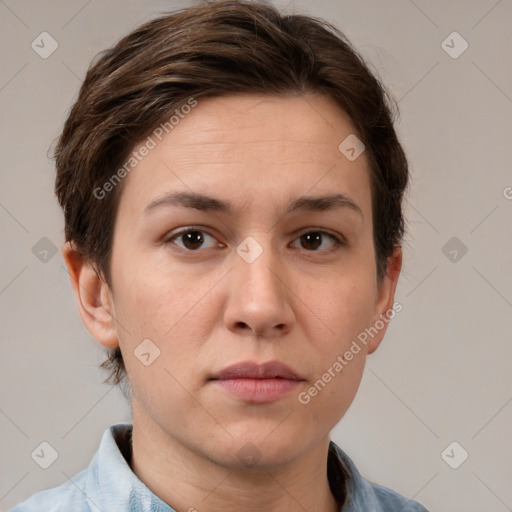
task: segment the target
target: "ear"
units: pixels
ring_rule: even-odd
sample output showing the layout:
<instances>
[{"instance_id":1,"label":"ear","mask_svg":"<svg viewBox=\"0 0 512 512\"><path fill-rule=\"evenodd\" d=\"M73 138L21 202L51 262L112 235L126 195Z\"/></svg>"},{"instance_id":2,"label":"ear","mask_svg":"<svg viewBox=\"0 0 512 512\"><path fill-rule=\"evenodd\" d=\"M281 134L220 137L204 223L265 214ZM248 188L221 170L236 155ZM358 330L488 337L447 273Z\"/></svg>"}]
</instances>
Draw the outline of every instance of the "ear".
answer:
<instances>
[{"instance_id":1,"label":"ear","mask_svg":"<svg viewBox=\"0 0 512 512\"><path fill-rule=\"evenodd\" d=\"M395 292L402 265L402 251L400 247L396 247L393 253L387 260L386 273L382 280L378 289L374 309L374 314L371 329L370 339L367 346L368 348L367 354L371 354L378 348L386 332L388 324L395 314L395 311L401 311L401 305L393 307Z\"/></svg>"},{"instance_id":2,"label":"ear","mask_svg":"<svg viewBox=\"0 0 512 512\"><path fill-rule=\"evenodd\" d=\"M104 279L88 260L84 258L73 242L66 242L62 247L62 254L69 273L74 293L82 320L87 329L96 340L107 348L115 348L119 346L113 304L112 294L108 285Z\"/></svg>"}]
</instances>

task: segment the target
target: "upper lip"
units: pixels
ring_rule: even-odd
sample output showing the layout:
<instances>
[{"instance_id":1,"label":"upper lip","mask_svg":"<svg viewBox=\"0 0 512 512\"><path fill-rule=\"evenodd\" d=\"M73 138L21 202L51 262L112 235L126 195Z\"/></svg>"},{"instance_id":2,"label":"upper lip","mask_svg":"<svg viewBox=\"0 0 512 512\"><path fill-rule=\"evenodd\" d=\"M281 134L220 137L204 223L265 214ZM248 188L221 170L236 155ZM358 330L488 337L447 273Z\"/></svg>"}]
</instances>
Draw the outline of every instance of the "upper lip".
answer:
<instances>
[{"instance_id":1,"label":"upper lip","mask_svg":"<svg viewBox=\"0 0 512 512\"><path fill-rule=\"evenodd\" d=\"M283 378L293 380L305 380L285 364L279 361L274 360L259 364L255 362L249 361L237 363L229 366L217 373L211 378L214 380L223 380L241 378L263 379L278 378Z\"/></svg>"}]
</instances>

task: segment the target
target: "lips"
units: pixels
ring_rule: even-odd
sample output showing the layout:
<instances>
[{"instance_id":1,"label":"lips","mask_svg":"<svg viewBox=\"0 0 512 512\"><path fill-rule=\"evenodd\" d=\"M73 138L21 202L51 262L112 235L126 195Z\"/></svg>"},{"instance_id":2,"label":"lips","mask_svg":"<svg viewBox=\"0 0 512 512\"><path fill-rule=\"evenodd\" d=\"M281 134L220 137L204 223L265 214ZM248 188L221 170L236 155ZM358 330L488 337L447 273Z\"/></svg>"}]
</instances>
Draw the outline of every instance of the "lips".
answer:
<instances>
[{"instance_id":1,"label":"lips","mask_svg":"<svg viewBox=\"0 0 512 512\"><path fill-rule=\"evenodd\" d=\"M288 366L278 361L271 361L261 364L250 362L244 362L229 366L214 375L209 381L218 389L228 394L229 396L245 403L260 404L274 402L287 396L305 380Z\"/></svg>"},{"instance_id":2,"label":"lips","mask_svg":"<svg viewBox=\"0 0 512 512\"><path fill-rule=\"evenodd\" d=\"M279 378L298 381L305 380L289 367L279 361L270 361L262 364L251 362L244 362L235 364L227 367L213 376L211 380L218 380L239 379L243 378L250 379L270 379Z\"/></svg>"}]
</instances>

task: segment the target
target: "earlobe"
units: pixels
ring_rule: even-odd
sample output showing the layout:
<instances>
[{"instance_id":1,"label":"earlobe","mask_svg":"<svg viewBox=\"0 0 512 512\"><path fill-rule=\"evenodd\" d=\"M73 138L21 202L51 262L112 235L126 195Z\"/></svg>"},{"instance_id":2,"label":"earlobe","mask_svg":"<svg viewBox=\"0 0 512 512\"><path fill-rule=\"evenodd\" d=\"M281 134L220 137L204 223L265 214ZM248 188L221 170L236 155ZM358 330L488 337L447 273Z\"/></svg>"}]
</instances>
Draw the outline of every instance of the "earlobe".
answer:
<instances>
[{"instance_id":1,"label":"earlobe","mask_svg":"<svg viewBox=\"0 0 512 512\"><path fill-rule=\"evenodd\" d=\"M402 252L401 247L396 247L392 255L388 258L386 272L378 290L375 306L372 327L375 329L371 332L376 332L368 344L367 354L371 354L378 348L386 332L390 319L394 314L394 300L396 288L402 265Z\"/></svg>"},{"instance_id":2,"label":"earlobe","mask_svg":"<svg viewBox=\"0 0 512 512\"><path fill-rule=\"evenodd\" d=\"M115 348L119 346L111 291L104 279L89 261L84 258L73 242L66 242L62 247L62 254L68 270L75 297L83 323L94 338L107 348Z\"/></svg>"}]
</instances>

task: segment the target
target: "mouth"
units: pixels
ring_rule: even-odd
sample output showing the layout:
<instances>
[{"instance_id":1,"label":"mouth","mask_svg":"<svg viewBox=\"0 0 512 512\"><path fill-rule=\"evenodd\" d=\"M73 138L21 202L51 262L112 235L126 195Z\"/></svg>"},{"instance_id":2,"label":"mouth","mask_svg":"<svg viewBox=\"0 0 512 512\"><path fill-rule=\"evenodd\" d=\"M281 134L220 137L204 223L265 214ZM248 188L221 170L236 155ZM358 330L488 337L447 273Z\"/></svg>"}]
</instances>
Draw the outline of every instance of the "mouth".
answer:
<instances>
[{"instance_id":1,"label":"mouth","mask_svg":"<svg viewBox=\"0 0 512 512\"><path fill-rule=\"evenodd\" d=\"M256 403L266 403L278 400L289 393L305 380L297 373L280 361L271 361L261 364L249 361L235 364L227 367L214 375L210 380L215 385L229 394L245 402Z\"/></svg>"}]
</instances>

